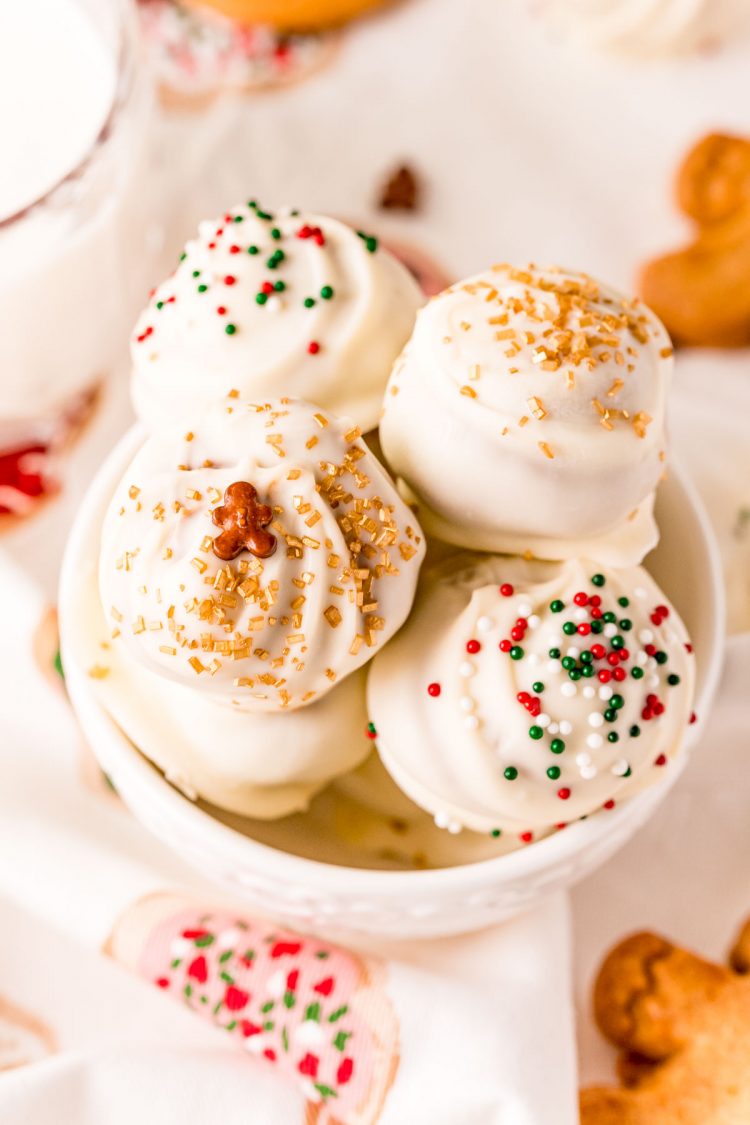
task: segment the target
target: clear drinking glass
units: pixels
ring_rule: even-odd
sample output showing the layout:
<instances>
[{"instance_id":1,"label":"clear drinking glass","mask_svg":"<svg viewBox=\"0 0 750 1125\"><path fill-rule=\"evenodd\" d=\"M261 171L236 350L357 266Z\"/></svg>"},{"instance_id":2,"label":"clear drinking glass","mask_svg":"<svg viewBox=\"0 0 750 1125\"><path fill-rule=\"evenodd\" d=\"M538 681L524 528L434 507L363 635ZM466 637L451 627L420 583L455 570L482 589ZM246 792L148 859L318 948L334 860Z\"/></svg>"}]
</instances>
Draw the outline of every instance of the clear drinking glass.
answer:
<instances>
[{"instance_id":1,"label":"clear drinking glass","mask_svg":"<svg viewBox=\"0 0 750 1125\"><path fill-rule=\"evenodd\" d=\"M23 4L6 4L0 13L0 95L6 82L16 86L14 98L0 97L0 221L0 511L12 510L20 473L13 452L36 456L30 472L62 445L81 421L127 345L128 334L144 288L142 260L146 243L148 203L142 188L150 91L140 59L135 12L128 0L23 0ZM22 510L23 496L15 499Z\"/></svg>"}]
</instances>

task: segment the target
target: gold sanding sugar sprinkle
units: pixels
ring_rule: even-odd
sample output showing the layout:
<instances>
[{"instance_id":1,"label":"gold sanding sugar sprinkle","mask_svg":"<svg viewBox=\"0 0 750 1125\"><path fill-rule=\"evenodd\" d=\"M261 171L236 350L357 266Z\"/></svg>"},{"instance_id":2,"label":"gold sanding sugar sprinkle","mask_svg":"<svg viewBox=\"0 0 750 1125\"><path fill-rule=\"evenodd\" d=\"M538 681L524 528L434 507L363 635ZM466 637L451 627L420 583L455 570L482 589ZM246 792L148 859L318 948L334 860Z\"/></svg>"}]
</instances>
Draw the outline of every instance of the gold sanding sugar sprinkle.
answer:
<instances>
[{"instance_id":1,"label":"gold sanding sugar sprinkle","mask_svg":"<svg viewBox=\"0 0 750 1125\"><path fill-rule=\"evenodd\" d=\"M607 397L615 397L619 392L625 384L623 380L619 378L616 378L606 393Z\"/></svg>"},{"instance_id":2,"label":"gold sanding sugar sprinkle","mask_svg":"<svg viewBox=\"0 0 750 1125\"><path fill-rule=\"evenodd\" d=\"M317 445L319 440L317 436L313 435L305 443L307 449L312 449Z\"/></svg>"},{"instance_id":3,"label":"gold sanding sugar sprinkle","mask_svg":"<svg viewBox=\"0 0 750 1125\"><path fill-rule=\"evenodd\" d=\"M467 385L463 385L460 389L461 395L472 398L472 399L476 399L477 395L474 389Z\"/></svg>"},{"instance_id":4,"label":"gold sanding sugar sprinkle","mask_svg":"<svg viewBox=\"0 0 750 1125\"><path fill-rule=\"evenodd\" d=\"M337 628L342 620L342 616L337 607L332 605L327 607L323 615L332 628Z\"/></svg>"},{"instance_id":5,"label":"gold sanding sugar sprinkle","mask_svg":"<svg viewBox=\"0 0 750 1125\"><path fill-rule=\"evenodd\" d=\"M135 500L140 494L140 488L133 485L129 487L128 493L130 500Z\"/></svg>"},{"instance_id":6,"label":"gold sanding sugar sprinkle","mask_svg":"<svg viewBox=\"0 0 750 1125\"><path fill-rule=\"evenodd\" d=\"M202 575L207 569L207 563L203 560L195 556L191 561L191 565Z\"/></svg>"},{"instance_id":7,"label":"gold sanding sugar sprinkle","mask_svg":"<svg viewBox=\"0 0 750 1125\"><path fill-rule=\"evenodd\" d=\"M301 475L301 470L297 468L290 470L287 475L287 479L291 481L299 479Z\"/></svg>"},{"instance_id":8,"label":"gold sanding sugar sprinkle","mask_svg":"<svg viewBox=\"0 0 750 1125\"><path fill-rule=\"evenodd\" d=\"M623 366L625 352L638 356L631 344L648 342L653 327L645 309L638 301L606 295L593 279L583 274L571 277L553 269L542 274L532 266L524 271L501 265L492 269L505 274L514 287L499 294L491 287L484 299L492 303L494 315L489 320L492 325L499 324L497 308L507 317L507 327L494 333L498 341L511 340L517 350L532 348L531 361L543 370L556 371L563 365L593 367L612 361ZM514 319L539 325L539 331L512 327ZM472 284L462 287L475 295L478 286Z\"/></svg>"},{"instance_id":9,"label":"gold sanding sugar sprinkle","mask_svg":"<svg viewBox=\"0 0 750 1125\"><path fill-rule=\"evenodd\" d=\"M197 490L193 489L189 489L186 494L186 495L189 500L198 501L202 500L202 494Z\"/></svg>"},{"instance_id":10,"label":"gold sanding sugar sprinkle","mask_svg":"<svg viewBox=\"0 0 750 1125\"><path fill-rule=\"evenodd\" d=\"M167 655L174 656L176 655L177 651L175 647L167 645L159 645L159 651Z\"/></svg>"},{"instance_id":11,"label":"gold sanding sugar sprinkle","mask_svg":"<svg viewBox=\"0 0 750 1125\"><path fill-rule=\"evenodd\" d=\"M190 442L194 440L194 434L191 430L185 434L184 440L187 442Z\"/></svg>"},{"instance_id":12,"label":"gold sanding sugar sprinkle","mask_svg":"<svg viewBox=\"0 0 750 1125\"><path fill-rule=\"evenodd\" d=\"M674 349L670 346L661 348L659 354L661 358L670 358L674 353Z\"/></svg>"},{"instance_id":13,"label":"gold sanding sugar sprinkle","mask_svg":"<svg viewBox=\"0 0 750 1125\"><path fill-rule=\"evenodd\" d=\"M227 397L233 399L239 399L239 390L232 388L228 393Z\"/></svg>"},{"instance_id":14,"label":"gold sanding sugar sprinkle","mask_svg":"<svg viewBox=\"0 0 750 1125\"><path fill-rule=\"evenodd\" d=\"M541 399L536 396L532 396L526 401L533 415L537 420L542 420L548 416L548 412L544 407Z\"/></svg>"},{"instance_id":15,"label":"gold sanding sugar sprinkle","mask_svg":"<svg viewBox=\"0 0 750 1125\"><path fill-rule=\"evenodd\" d=\"M189 658L188 662L195 672L198 674L208 670L206 666L203 663L197 656L192 656L194 657Z\"/></svg>"},{"instance_id":16,"label":"gold sanding sugar sprinkle","mask_svg":"<svg viewBox=\"0 0 750 1125\"><path fill-rule=\"evenodd\" d=\"M540 449L548 459L554 459L554 453L550 446L547 442L539 442L538 445Z\"/></svg>"},{"instance_id":17,"label":"gold sanding sugar sprinkle","mask_svg":"<svg viewBox=\"0 0 750 1125\"><path fill-rule=\"evenodd\" d=\"M327 427L329 423L327 418L323 415L319 413L314 414L314 418L318 425L322 428Z\"/></svg>"},{"instance_id":18,"label":"gold sanding sugar sprinkle","mask_svg":"<svg viewBox=\"0 0 750 1125\"><path fill-rule=\"evenodd\" d=\"M99 680L105 679L110 674L110 668L104 665L94 664L88 671L89 677Z\"/></svg>"},{"instance_id":19,"label":"gold sanding sugar sprinkle","mask_svg":"<svg viewBox=\"0 0 750 1125\"><path fill-rule=\"evenodd\" d=\"M471 365L469 371L469 380L475 381L479 379L481 375L481 368L480 364L476 363Z\"/></svg>"},{"instance_id":20,"label":"gold sanding sugar sprinkle","mask_svg":"<svg viewBox=\"0 0 750 1125\"><path fill-rule=\"evenodd\" d=\"M646 438L647 428L652 419L646 412L640 411L634 415L632 422L633 428L639 438Z\"/></svg>"},{"instance_id":21,"label":"gold sanding sugar sprinkle","mask_svg":"<svg viewBox=\"0 0 750 1125\"><path fill-rule=\"evenodd\" d=\"M354 426L344 434L344 441L349 444L350 444L357 440L361 437L361 430L359 426Z\"/></svg>"}]
</instances>

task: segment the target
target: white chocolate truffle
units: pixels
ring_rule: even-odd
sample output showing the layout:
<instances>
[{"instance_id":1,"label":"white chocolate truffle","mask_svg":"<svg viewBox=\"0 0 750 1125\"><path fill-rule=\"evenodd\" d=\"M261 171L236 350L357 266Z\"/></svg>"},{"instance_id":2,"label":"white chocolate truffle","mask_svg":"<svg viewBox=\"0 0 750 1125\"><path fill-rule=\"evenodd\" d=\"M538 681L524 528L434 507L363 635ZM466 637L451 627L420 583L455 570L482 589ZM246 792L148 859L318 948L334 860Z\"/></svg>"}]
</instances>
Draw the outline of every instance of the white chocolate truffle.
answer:
<instances>
[{"instance_id":1,"label":"white chocolate truffle","mask_svg":"<svg viewBox=\"0 0 750 1125\"><path fill-rule=\"evenodd\" d=\"M672 349L666 331L649 309L581 274L497 266L436 296L419 314L413 336L394 369L385 398L380 437L385 456L410 498L416 499L423 528L440 539L473 549L532 555L543 558L593 557L612 566L638 563L659 539L652 512L654 490L665 466L665 407L672 367Z\"/></svg>"},{"instance_id":2,"label":"white chocolate truffle","mask_svg":"<svg viewBox=\"0 0 750 1125\"><path fill-rule=\"evenodd\" d=\"M210 412L182 437L167 434L147 438L115 491L103 527L99 585L106 617L134 658L156 672L217 700L250 711L290 710L311 703L365 663L399 628L410 611L424 548L420 528L355 427L299 400L284 399L258 407L232 399L227 407ZM257 490L257 499L247 504L231 500L235 485ZM271 550L255 551L271 537Z\"/></svg>"},{"instance_id":3,"label":"white chocolate truffle","mask_svg":"<svg viewBox=\"0 0 750 1125\"><path fill-rule=\"evenodd\" d=\"M598 572L594 563L578 560L558 563L463 555L426 574L407 626L373 662L369 675L368 706L382 760L398 785L420 806L479 832L498 830L535 838L561 823L580 818L659 780L679 749L691 715L695 665L684 626L650 576L639 567Z\"/></svg>"},{"instance_id":4,"label":"white chocolate truffle","mask_svg":"<svg viewBox=\"0 0 750 1125\"><path fill-rule=\"evenodd\" d=\"M555 32L584 46L635 56L660 56L684 54L712 48L733 37L748 33L750 13L744 0L619 0L543 0L540 9Z\"/></svg>"},{"instance_id":5,"label":"white chocolate truffle","mask_svg":"<svg viewBox=\"0 0 750 1125\"><path fill-rule=\"evenodd\" d=\"M372 237L360 234L335 219L283 209L272 216L253 203L235 208L219 220L202 222L197 239L188 243L175 273L157 288L136 326L132 346L133 367L132 394L137 414L153 432L174 425L184 428L233 390L246 400L298 396L352 419L366 431L377 425L383 393L393 363L409 336L424 296L409 272Z\"/></svg>"}]
</instances>

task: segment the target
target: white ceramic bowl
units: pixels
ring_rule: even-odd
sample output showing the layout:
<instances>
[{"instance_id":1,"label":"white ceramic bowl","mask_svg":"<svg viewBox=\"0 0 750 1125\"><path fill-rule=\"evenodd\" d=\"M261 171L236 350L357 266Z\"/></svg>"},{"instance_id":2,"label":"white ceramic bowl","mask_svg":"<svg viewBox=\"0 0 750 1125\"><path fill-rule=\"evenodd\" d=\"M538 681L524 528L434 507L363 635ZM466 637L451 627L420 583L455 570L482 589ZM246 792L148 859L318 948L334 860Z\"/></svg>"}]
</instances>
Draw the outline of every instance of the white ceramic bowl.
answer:
<instances>
[{"instance_id":1,"label":"white ceramic bowl","mask_svg":"<svg viewBox=\"0 0 750 1125\"><path fill-rule=\"evenodd\" d=\"M187 799L135 748L97 701L93 682L76 658L76 631L85 581L90 595L92 565L97 557L101 519L115 483L144 437L137 428L124 437L94 481L81 506L64 559L60 595L61 646L69 695L90 745L120 794L143 824L197 868L237 896L292 925L382 936L439 936L481 928L527 908L547 893L570 885L600 866L651 816L680 772L679 766L666 772L662 783L607 812L601 812L550 837L505 855L488 855L484 839L478 861L461 840L431 828L425 835L428 870L390 870L402 858L396 845L388 847L389 818L368 810L346 813L335 793L318 798L310 812L270 823L243 820ZM689 729L688 744L693 742L713 696L720 670L724 630L723 583L718 555L705 514L685 476L674 466L660 489L656 511L663 539L646 564L684 619L695 645L697 669L696 724ZM355 834L339 835L340 821L346 817Z\"/></svg>"}]
</instances>

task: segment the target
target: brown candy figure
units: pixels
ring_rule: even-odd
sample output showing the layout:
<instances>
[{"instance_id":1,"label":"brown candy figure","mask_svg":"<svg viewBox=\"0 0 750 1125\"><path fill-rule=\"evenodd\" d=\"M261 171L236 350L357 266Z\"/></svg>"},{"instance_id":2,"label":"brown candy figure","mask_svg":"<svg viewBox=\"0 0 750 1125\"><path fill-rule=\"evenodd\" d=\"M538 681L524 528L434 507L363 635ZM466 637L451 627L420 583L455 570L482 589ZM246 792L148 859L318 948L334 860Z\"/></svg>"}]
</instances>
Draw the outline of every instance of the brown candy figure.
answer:
<instances>
[{"instance_id":1,"label":"brown candy figure","mask_svg":"<svg viewBox=\"0 0 750 1125\"><path fill-rule=\"evenodd\" d=\"M225 491L223 505L215 509L212 514L213 523L223 531L213 541L213 551L218 558L224 561L234 560L243 550L247 550L259 558L266 558L272 555L276 547L276 537L265 529L273 517L271 507L257 502L257 492L254 486L247 482L240 481L232 484Z\"/></svg>"}]
</instances>

